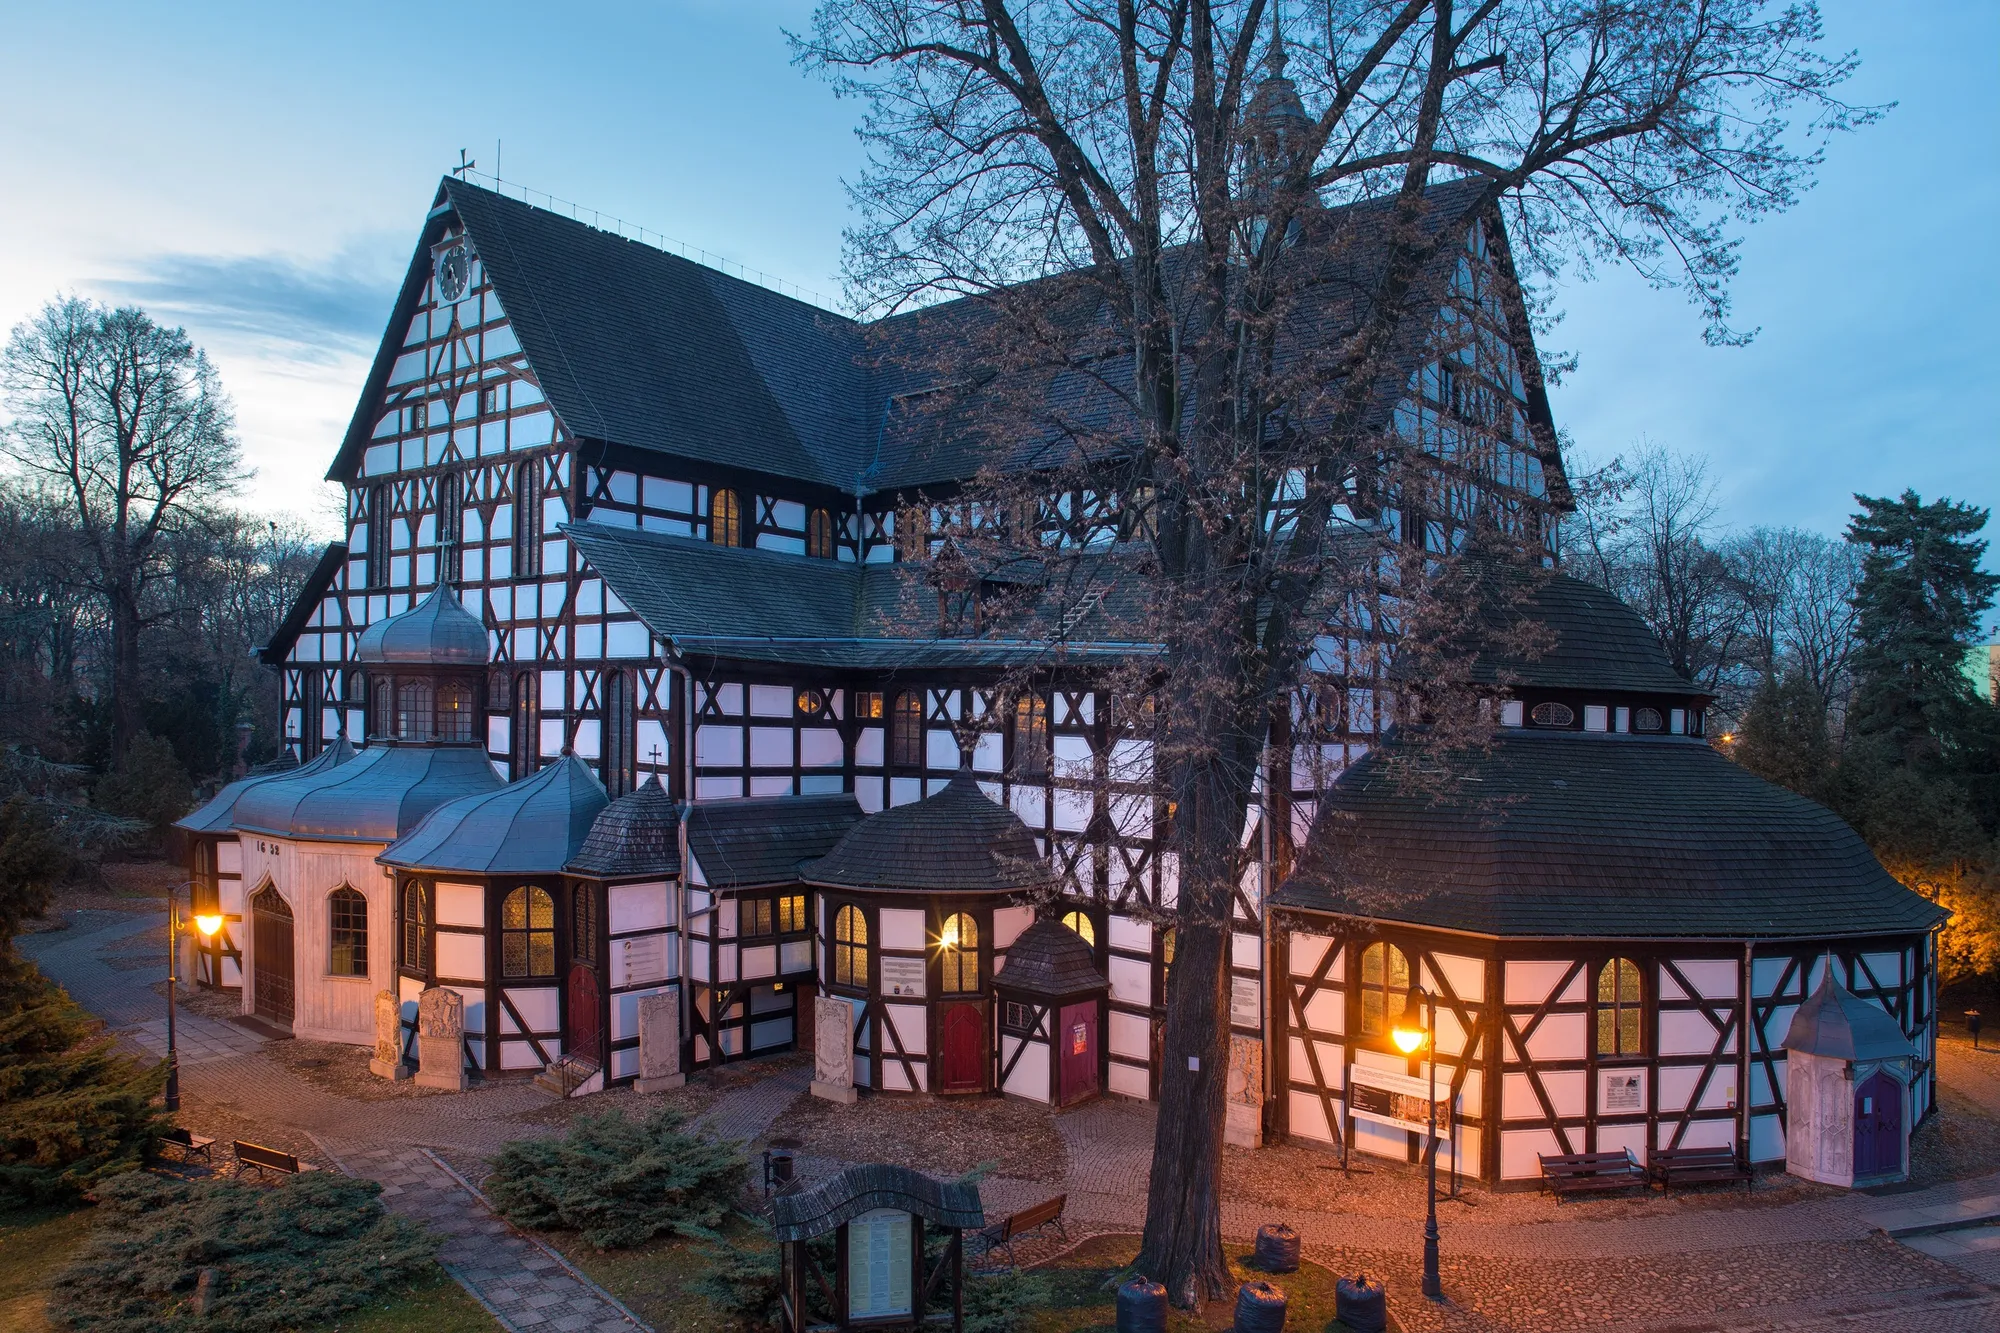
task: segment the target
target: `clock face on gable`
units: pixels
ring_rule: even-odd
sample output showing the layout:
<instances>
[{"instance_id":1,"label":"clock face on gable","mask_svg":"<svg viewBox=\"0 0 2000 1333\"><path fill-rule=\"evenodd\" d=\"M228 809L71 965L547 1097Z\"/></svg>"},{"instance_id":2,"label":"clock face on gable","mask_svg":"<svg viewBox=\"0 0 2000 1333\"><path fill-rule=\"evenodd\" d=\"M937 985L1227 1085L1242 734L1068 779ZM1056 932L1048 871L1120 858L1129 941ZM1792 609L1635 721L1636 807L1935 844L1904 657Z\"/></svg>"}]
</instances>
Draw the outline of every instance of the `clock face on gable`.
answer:
<instances>
[{"instance_id":1,"label":"clock face on gable","mask_svg":"<svg viewBox=\"0 0 2000 1333\"><path fill-rule=\"evenodd\" d=\"M465 244L460 240L439 251L435 258L435 272L440 299L451 303L461 298L468 287L470 274L470 254Z\"/></svg>"}]
</instances>

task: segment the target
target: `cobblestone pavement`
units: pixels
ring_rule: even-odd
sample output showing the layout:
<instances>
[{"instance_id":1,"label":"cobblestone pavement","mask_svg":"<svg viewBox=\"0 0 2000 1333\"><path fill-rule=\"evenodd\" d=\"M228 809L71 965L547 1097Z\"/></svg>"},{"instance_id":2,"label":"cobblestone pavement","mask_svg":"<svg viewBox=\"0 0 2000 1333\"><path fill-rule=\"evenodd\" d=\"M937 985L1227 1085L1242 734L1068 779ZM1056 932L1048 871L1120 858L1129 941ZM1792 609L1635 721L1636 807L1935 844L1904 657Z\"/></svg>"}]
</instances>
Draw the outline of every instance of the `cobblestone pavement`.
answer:
<instances>
[{"instance_id":1,"label":"cobblestone pavement","mask_svg":"<svg viewBox=\"0 0 2000 1333\"><path fill-rule=\"evenodd\" d=\"M1720 1199L1618 1210L1478 1196L1478 1206L1443 1212L1446 1305L1415 1302L1418 1180L1410 1174L1412 1209L1395 1217L1369 1213L1342 1176L1281 1181L1282 1208L1243 1195L1224 1202L1224 1235L1243 1242L1264 1222L1283 1219L1301 1230L1307 1253L1339 1269L1386 1276L1409 1333L1545 1333L1586 1328L1628 1333L1789 1333L1793 1330L1866 1328L1884 1333L1993 1333L2000 1325L2000 1227L1970 1230L2000 1193L2000 1173L1882 1197L1822 1192L1740 1206ZM490 1154L510 1139L555 1132L538 1117L554 1100L525 1082L495 1082L455 1096L363 1101L311 1084L259 1051L254 1035L205 1020L190 1020L181 1081L190 1106L249 1129L301 1132L355 1172L383 1181L393 1207L429 1212L453 1238L446 1252L456 1277L515 1329L625 1328L625 1317L608 1304L592 1307L585 1287L535 1242L514 1234L422 1148L434 1148L461 1161ZM1155 1129L1152 1106L1108 1099L1055 1116L1070 1168L1061 1184L990 1176L981 1187L996 1216L1065 1190L1071 1236L1138 1230ZM110 966L102 959L160 918L98 912L75 914L72 929L24 939L26 950L83 1003L150 1050L162 1015L156 973ZM697 1123L719 1139L754 1141L803 1093L811 1072L795 1062L722 1092ZM1948 1065L1958 1093L2000 1116L2000 1057ZM1956 1228L1892 1240L1884 1234L1913 1220ZM800 1169L815 1179L844 1164L809 1155ZM1224 1178L1254 1158L1233 1152ZM1033 1245L1035 1258L1058 1246Z\"/></svg>"},{"instance_id":2,"label":"cobblestone pavement","mask_svg":"<svg viewBox=\"0 0 2000 1333\"><path fill-rule=\"evenodd\" d=\"M423 1224L444 1238L438 1254L441 1264L511 1333L631 1333L648 1328L606 1293L583 1279L551 1250L519 1234L491 1213L483 1199L429 1154L416 1147L345 1149L328 1143L342 1169L382 1183L384 1205Z\"/></svg>"},{"instance_id":3,"label":"cobblestone pavement","mask_svg":"<svg viewBox=\"0 0 2000 1333\"><path fill-rule=\"evenodd\" d=\"M175 1047L182 1070L192 1065L253 1053L261 1049L266 1039L258 1034L235 1024L182 1012L176 1019ZM163 1018L126 1029L125 1035L149 1054L164 1059L167 1049L167 1022Z\"/></svg>"}]
</instances>

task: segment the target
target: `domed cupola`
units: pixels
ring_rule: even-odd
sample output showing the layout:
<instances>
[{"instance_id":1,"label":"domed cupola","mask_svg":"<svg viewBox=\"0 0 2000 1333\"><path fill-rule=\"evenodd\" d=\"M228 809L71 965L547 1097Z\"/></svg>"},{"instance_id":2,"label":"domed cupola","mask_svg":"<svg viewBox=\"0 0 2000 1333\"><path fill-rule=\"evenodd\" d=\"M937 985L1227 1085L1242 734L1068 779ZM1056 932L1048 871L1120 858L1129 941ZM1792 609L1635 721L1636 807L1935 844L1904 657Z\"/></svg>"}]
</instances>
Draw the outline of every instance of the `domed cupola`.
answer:
<instances>
[{"instance_id":1,"label":"domed cupola","mask_svg":"<svg viewBox=\"0 0 2000 1333\"><path fill-rule=\"evenodd\" d=\"M1244 111L1243 131L1247 152L1244 185L1244 198L1256 206L1275 193L1282 178L1296 165L1314 124L1304 107L1295 83L1284 73L1288 63L1278 11L1274 5L1270 46L1263 62L1265 73L1253 90ZM1253 250L1261 244L1266 220L1260 216L1252 219L1248 244ZM1288 222L1285 239L1288 245L1296 242L1301 229L1296 215ZM1319 203L1310 191L1294 205L1294 212L1309 210Z\"/></svg>"},{"instance_id":2,"label":"domed cupola","mask_svg":"<svg viewBox=\"0 0 2000 1333\"><path fill-rule=\"evenodd\" d=\"M941 791L927 798L870 815L851 828L827 855L800 868L806 882L825 887L932 892L1014 892L1046 886L1051 876L1031 833L1018 814L986 797L969 766L963 766Z\"/></svg>"},{"instance_id":3,"label":"domed cupola","mask_svg":"<svg viewBox=\"0 0 2000 1333\"><path fill-rule=\"evenodd\" d=\"M601 879L677 876L680 872L678 837L679 809L655 778L650 778L633 791L612 801L597 815L581 845L565 868L571 873Z\"/></svg>"},{"instance_id":4,"label":"domed cupola","mask_svg":"<svg viewBox=\"0 0 2000 1333\"><path fill-rule=\"evenodd\" d=\"M354 657L368 671L369 737L419 744L467 744L477 741L477 719L483 710L484 669L489 661L488 634L481 621L464 607L448 584L441 583L409 609L372 624L361 634Z\"/></svg>"},{"instance_id":5,"label":"domed cupola","mask_svg":"<svg viewBox=\"0 0 2000 1333\"><path fill-rule=\"evenodd\" d=\"M401 869L437 871L479 875L559 875L581 846L609 799L590 767L570 752L534 774L499 789L463 796L440 805L377 858L382 864Z\"/></svg>"}]
</instances>

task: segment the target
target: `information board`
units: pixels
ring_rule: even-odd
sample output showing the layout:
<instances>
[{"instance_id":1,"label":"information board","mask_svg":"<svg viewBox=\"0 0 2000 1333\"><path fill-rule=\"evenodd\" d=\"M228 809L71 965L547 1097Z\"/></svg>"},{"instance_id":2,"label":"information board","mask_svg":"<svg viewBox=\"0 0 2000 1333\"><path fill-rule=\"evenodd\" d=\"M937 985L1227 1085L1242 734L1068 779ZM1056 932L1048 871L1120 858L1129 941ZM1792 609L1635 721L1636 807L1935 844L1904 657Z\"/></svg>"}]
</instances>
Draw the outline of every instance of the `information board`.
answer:
<instances>
[{"instance_id":1,"label":"information board","mask_svg":"<svg viewBox=\"0 0 2000 1333\"><path fill-rule=\"evenodd\" d=\"M1429 1130L1429 1080L1352 1064L1348 1068L1348 1106L1352 1117L1422 1134ZM1449 1138L1451 1119L1451 1095L1447 1087L1439 1087L1436 1106L1435 1137Z\"/></svg>"},{"instance_id":2,"label":"information board","mask_svg":"<svg viewBox=\"0 0 2000 1333\"><path fill-rule=\"evenodd\" d=\"M882 990L885 995L897 997L923 997L926 992L926 959L883 956L880 960Z\"/></svg>"}]
</instances>

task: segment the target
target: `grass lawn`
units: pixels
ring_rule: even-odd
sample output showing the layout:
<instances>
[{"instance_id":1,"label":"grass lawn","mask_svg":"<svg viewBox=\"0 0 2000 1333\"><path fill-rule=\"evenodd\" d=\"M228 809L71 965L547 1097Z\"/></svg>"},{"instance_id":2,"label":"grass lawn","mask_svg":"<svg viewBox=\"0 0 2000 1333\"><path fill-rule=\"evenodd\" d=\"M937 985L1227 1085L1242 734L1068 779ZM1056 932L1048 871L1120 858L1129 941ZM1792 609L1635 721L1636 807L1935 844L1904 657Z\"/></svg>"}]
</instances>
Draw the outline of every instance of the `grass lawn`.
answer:
<instances>
[{"instance_id":1,"label":"grass lawn","mask_svg":"<svg viewBox=\"0 0 2000 1333\"><path fill-rule=\"evenodd\" d=\"M92 1227L90 1207L0 1210L0 1329L10 1333L55 1333L64 1327L51 1321L46 1308L48 1291L57 1274L84 1244ZM401 1290L346 1315L332 1325L302 1333L468 1333L496 1333L499 1326L484 1309L439 1269L433 1281Z\"/></svg>"},{"instance_id":2,"label":"grass lawn","mask_svg":"<svg viewBox=\"0 0 2000 1333\"><path fill-rule=\"evenodd\" d=\"M661 1238L630 1249L599 1252L571 1232L542 1232L540 1237L561 1251L576 1267L662 1333L727 1333L735 1327L733 1319L685 1290L683 1284L705 1272L706 1264L702 1246L688 1240Z\"/></svg>"}]
</instances>

